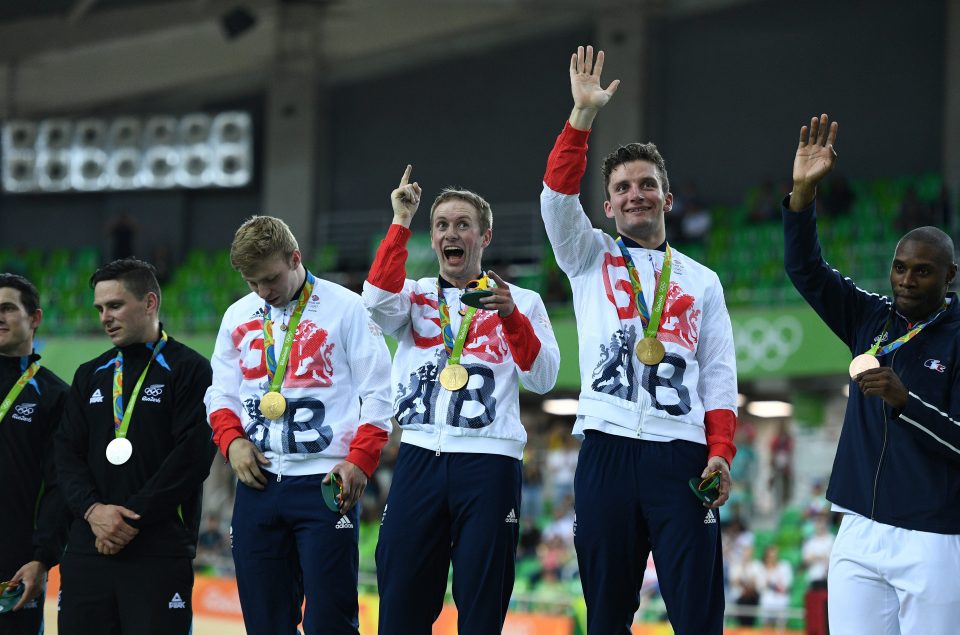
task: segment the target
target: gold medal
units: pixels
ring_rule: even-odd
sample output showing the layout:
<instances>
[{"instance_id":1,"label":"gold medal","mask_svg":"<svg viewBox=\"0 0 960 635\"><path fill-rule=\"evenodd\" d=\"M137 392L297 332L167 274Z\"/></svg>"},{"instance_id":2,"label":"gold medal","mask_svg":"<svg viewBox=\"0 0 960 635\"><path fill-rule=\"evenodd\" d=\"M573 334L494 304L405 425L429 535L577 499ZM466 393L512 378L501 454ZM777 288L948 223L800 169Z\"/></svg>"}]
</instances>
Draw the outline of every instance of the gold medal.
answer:
<instances>
[{"instance_id":1,"label":"gold medal","mask_svg":"<svg viewBox=\"0 0 960 635\"><path fill-rule=\"evenodd\" d=\"M279 329L284 332L287 331L288 327L287 324L280 324Z\"/></svg>"},{"instance_id":2,"label":"gold medal","mask_svg":"<svg viewBox=\"0 0 960 635\"><path fill-rule=\"evenodd\" d=\"M273 391L265 393L261 399L259 408L261 412L267 419L274 420L278 419L284 414L286 407L286 402L284 396L278 392Z\"/></svg>"},{"instance_id":3,"label":"gold medal","mask_svg":"<svg viewBox=\"0 0 960 635\"><path fill-rule=\"evenodd\" d=\"M440 384L446 389L452 392L459 390L467 385L469 377L468 372L465 367L459 364L451 364L444 368L439 375Z\"/></svg>"},{"instance_id":4,"label":"gold medal","mask_svg":"<svg viewBox=\"0 0 960 635\"><path fill-rule=\"evenodd\" d=\"M665 349L662 343L654 337L645 337L637 343L635 351L638 358L645 365L650 366L655 365L661 362L665 355Z\"/></svg>"},{"instance_id":5,"label":"gold medal","mask_svg":"<svg viewBox=\"0 0 960 635\"><path fill-rule=\"evenodd\" d=\"M880 365L878 359L873 355L872 355L866 353L855 356L849 366L849 376L854 379L861 373L867 370L878 368Z\"/></svg>"}]
</instances>

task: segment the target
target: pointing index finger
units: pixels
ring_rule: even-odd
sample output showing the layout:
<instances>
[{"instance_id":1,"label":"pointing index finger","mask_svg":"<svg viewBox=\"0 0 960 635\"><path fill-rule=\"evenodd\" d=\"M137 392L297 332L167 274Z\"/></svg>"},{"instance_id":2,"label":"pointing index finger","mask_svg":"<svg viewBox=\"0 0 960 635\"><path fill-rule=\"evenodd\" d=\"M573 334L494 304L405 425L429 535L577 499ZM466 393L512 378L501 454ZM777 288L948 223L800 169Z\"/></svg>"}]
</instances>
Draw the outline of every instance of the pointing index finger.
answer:
<instances>
[{"instance_id":1,"label":"pointing index finger","mask_svg":"<svg viewBox=\"0 0 960 635\"><path fill-rule=\"evenodd\" d=\"M487 272L488 276L494 280L498 287L505 287L506 283L502 279L494 270L488 270Z\"/></svg>"},{"instance_id":2,"label":"pointing index finger","mask_svg":"<svg viewBox=\"0 0 960 635\"><path fill-rule=\"evenodd\" d=\"M409 182L410 177L412 173L412 164L407 164L404 174L400 182L399 188L405 187Z\"/></svg>"}]
</instances>

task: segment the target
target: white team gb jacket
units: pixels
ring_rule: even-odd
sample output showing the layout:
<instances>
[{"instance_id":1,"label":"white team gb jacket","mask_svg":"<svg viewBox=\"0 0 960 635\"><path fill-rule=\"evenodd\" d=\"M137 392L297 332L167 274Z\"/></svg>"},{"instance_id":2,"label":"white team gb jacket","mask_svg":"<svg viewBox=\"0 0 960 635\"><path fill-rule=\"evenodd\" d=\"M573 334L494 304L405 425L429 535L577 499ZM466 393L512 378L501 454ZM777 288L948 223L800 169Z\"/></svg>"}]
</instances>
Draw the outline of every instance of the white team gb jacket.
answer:
<instances>
[{"instance_id":1,"label":"white team gb jacket","mask_svg":"<svg viewBox=\"0 0 960 635\"><path fill-rule=\"evenodd\" d=\"M559 265L571 280L578 331L581 390L576 433L588 428L635 438L681 439L707 444L704 426L706 411L721 410L736 412L737 391L735 361L731 323L716 273L674 249L672 272L658 337L666 348L666 356L658 366L644 366L633 352L638 339L643 337L643 327L634 302L629 273L614 238L592 227L576 196L552 191L546 184L541 196L542 216ZM637 247L628 248L638 272L647 306L652 307L665 252Z\"/></svg>"},{"instance_id":2,"label":"white team gb jacket","mask_svg":"<svg viewBox=\"0 0 960 635\"><path fill-rule=\"evenodd\" d=\"M260 398L270 389L264 353L263 324L264 301L253 292L231 305L223 317L212 359L213 383L204 396L208 414L227 407L237 414L248 437L271 461L264 469L282 475L308 475L325 473L345 458L360 424L371 424L389 433L392 427L389 383L390 357L381 330L370 319L358 295L334 283L316 278L312 294L306 305L296 333L281 390L287 402L286 412L278 420L268 420L259 411ZM270 307L275 335L275 355L279 358L285 333L277 326L289 320L295 301L285 309Z\"/></svg>"},{"instance_id":3,"label":"white team gb jacket","mask_svg":"<svg viewBox=\"0 0 960 635\"><path fill-rule=\"evenodd\" d=\"M473 319L460 362L469 371L469 383L462 389L452 392L440 386L438 378L448 359L440 330L437 297L436 277L417 280L406 279L400 292L386 291L367 281L363 290L364 301L376 323L398 341L391 374L396 418L403 431L402 441L433 451L498 454L521 459L527 435L520 419L518 379L530 391L541 394L554 387L559 369L559 350L545 309L539 294L510 284L518 316L511 315L505 320L527 318L534 331L519 344L517 355L524 358L536 352L532 362L516 359L507 339L501 319L496 311L478 310ZM449 287L444 289L454 336L462 323L460 289Z\"/></svg>"}]
</instances>

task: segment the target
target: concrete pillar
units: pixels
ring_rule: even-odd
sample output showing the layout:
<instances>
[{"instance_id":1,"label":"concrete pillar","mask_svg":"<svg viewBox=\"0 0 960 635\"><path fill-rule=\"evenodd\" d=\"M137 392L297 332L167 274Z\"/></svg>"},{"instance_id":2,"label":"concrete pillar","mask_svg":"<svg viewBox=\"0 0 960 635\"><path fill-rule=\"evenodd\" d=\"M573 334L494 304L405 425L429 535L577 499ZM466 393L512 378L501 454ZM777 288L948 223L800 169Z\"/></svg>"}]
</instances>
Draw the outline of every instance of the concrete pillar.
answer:
<instances>
[{"instance_id":1,"label":"concrete pillar","mask_svg":"<svg viewBox=\"0 0 960 635\"><path fill-rule=\"evenodd\" d=\"M316 179L318 155L318 129L322 120L322 106L317 85L317 75L320 63L317 39L319 11L309 4L281 4L279 8L276 56L267 89L263 161L264 179L262 213L282 218L289 224L309 262L314 242L314 225L318 196Z\"/></svg>"},{"instance_id":2,"label":"concrete pillar","mask_svg":"<svg viewBox=\"0 0 960 635\"><path fill-rule=\"evenodd\" d=\"M620 79L621 83L617 93L597 117L591 137L583 205L594 220L604 226L611 222L603 215L602 206L604 196L601 169L603 158L618 146L635 141L647 141L644 118L644 101L649 93L647 82L647 51L648 39L645 33L646 20L642 10L635 8L623 8L598 17L594 47L605 51L605 64L601 80L604 86L614 79Z\"/></svg>"}]
</instances>

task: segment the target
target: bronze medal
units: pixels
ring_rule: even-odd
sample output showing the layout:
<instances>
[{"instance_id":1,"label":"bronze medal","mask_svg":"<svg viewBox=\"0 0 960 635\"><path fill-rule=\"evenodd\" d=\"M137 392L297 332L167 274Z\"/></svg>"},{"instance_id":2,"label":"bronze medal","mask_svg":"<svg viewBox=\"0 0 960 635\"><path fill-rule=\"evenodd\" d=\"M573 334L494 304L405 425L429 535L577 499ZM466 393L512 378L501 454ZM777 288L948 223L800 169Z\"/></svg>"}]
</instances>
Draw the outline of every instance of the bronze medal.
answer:
<instances>
[{"instance_id":1,"label":"bronze medal","mask_svg":"<svg viewBox=\"0 0 960 635\"><path fill-rule=\"evenodd\" d=\"M879 368L880 365L878 359L873 355L872 355L866 353L855 356L849 366L849 374L851 378L856 379L857 376L863 372L870 369Z\"/></svg>"},{"instance_id":2,"label":"bronze medal","mask_svg":"<svg viewBox=\"0 0 960 635\"><path fill-rule=\"evenodd\" d=\"M460 390L467 385L469 377L468 371L461 364L451 364L444 368L439 375L440 384L446 389L452 392Z\"/></svg>"},{"instance_id":3,"label":"bronze medal","mask_svg":"<svg viewBox=\"0 0 960 635\"><path fill-rule=\"evenodd\" d=\"M654 337L645 337L636 344L636 354L639 360L645 365L650 366L655 365L661 362L665 355L665 349L662 343Z\"/></svg>"},{"instance_id":4,"label":"bronze medal","mask_svg":"<svg viewBox=\"0 0 960 635\"><path fill-rule=\"evenodd\" d=\"M274 420L278 419L284 414L286 407L286 402L284 396L278 392L272 391L266 393L261 399L259 408L261 412L267 419Z\"/></svg>"}]
</instances>

